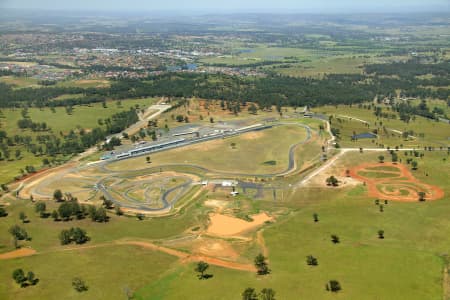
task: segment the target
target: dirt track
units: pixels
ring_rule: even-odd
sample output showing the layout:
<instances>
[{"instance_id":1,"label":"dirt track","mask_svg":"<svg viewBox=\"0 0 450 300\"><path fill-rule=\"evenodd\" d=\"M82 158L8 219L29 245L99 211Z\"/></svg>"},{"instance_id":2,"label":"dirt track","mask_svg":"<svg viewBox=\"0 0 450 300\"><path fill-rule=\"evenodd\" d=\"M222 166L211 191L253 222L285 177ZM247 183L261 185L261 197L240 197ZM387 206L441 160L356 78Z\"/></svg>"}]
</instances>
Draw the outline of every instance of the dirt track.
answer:
<instances>
[{"instance_id":1,"label":"dirt track","mask_svg":"<svg viewBox=\"0 0 450 300\"><path fill-rule=\"evenodd\" d=\"M438 200L444 196L443 190L438 187L426 184L421 182L413 176L409 169L404 164L384 163L362 164L350 170L350 175L351 177L366 183L369 195L372 197L388 200L408 202L414 202L418 201L418 192L425 192L425 200ZM388 178L371 178L361 175L360 172L373 173L383 174L390 177ZM377 167L392 167L397 169L399 171L391 171L379 170L373 171Z\"/></svg>"}]
</instances>

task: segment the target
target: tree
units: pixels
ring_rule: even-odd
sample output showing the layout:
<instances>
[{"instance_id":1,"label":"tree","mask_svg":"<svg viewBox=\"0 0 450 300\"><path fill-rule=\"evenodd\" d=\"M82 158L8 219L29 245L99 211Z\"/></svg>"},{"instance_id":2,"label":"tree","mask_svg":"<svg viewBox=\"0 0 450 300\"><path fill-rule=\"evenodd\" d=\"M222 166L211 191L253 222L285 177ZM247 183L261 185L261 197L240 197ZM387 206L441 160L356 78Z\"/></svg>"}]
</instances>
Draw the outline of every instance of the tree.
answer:
<instances>
[{"instance_id":1,"label":"tree","mask_svg":"<svg viewBox=\"0 0 450 300\"><path fill-rule=\"evenodd\" d=\"M19 219L23 222L21 223L25 223L27 219L27 216L26 215L22 210L19 214Z\"/></svg>"},{"instance_id":2,"label":"tree","mask_svg":"<svg viewBox=\"0 0 450 300\"><path fill-rule=\"evenodd\" d=\"M379 154L378 159L380 163L384 163L384 160L386 158L382 155L380 155Z\"/></svg>"},{"instance_id":3,"label":"tree","mask_svg":"<svg viewBox=\"0 0 450 300\"><path fill-rule=\"evenodd\" d=\"M201 262L198 262L196 267L195 270L195 271L201 273L198 276L199 279L203 279L206 278L206 274L205 276L204 273L209 267L209 264L203 261L199 261Z\"/></svg>"},{"instance_id":4,"label":"tree","mask_svg":"<svg viewBox=\"0 0 450 300\"><path fill-rule=\"evenodd\" d=\"M60 217L65 221L68 221L72 215L73 211L72 206L70 202L63 202L58 208L58 212Z\"/></svg>"},{"instance_id":5,"label":"tree","mask_svg":"<svg viewBox=\"0 0 450 300\"><path fill-rule=\"evenodd\" d=\"M210 117L210 123L214 123L214 118L212 117Z\"/></svg>"},{"instance_id":6,"label":"tree","mask_svg":"<svg viewBox=\"0 0 450 300\"><path fill-rule=\"evenodd\" d=\"M93 220L97 222L106 222L108 221L108 217L106 211L103 207L99 207L96 211Z\"/></svg>"},{"instance_id":7,"label":"tree","mask_svg":"<svg viewBox=\"0 0 450 300\"><path fill-rule=\"evenodd\" d=\"M27 279L29 283L29 284L34 285L37 283L38 280L39 279L35 278L35 276L34 272L30 271L27 274Z\"/></svg>"},{"instance_id":8,"label":"tree","mask_svg":"<svg viewBox=\"0 0 450 300\"><path fill-rule=\"evenodd\" d=\"M417 193L419 194L418 195L419 199L418 200L422 202L426 200L425 196L426 196L425 192L421 191Z\"/></svg>"},{"instance_id":9,"label":"tree","mask_svg":"<svg viewBox=\"0 0 450 300\"><path fill-rule=\"evenodd\" d=\"M82 244L88 241L89 239L87 235L86 236L86 231L85 231L80 228L76 227L77 228L72 228L70 229L71 239L77 244Z\"/></svg>"},{"instance_id":10,"label":"tree","mask_svg":"<svg viewBox=\"0 0 450 300\"><path fill-rule=\"evenodd\" d=\"M340 243L340 240L338 236L334 234L332 234L331 237L331 239L334 244L336 244Z\"/></svg>"},{"instance_id":11,"label":"tree","mask_svg":"<svg viewBox=\"0 0 450 300\"><path fill-rule=\"evenodd\" d=\"M59 236L60 241L61 245L66 245L71 243L71 234L69 230L62 230Z\"/></svg>"},{"instance_id":12,"label":"tree","mask_svg":"<svg viewBox=\"0 0 450 300\"><path fill-rule=\"evenodd\" d=\"M59 215L57 211L55 210L53 210L52 214L51 212L51 217L52 217L54 221L58 221L59 219Z\"/></svg>"},{"instance_id":13,"label":"tree","mask_svg":"<svg viewBox=\"0 0 450 300\"><path fill-rule=\"evenodd\" d=\"M275 291L273 289L269 288L263 288L261 291L261 300L275 300Z\"/></svg>"},{"instance_id":14,"label":"tree","mask_svg":"<svg viewBox=\"0 0 450 300\"><path fill-rule=\"evenodd\" d=\"M115 206L115 211L116 215L120 216L123 215L123 212L120 206L118 205Z\"/></svg>"},{"instance_id":15,"label":"tree","mask_svg":"<svg viewBox=\"0 0 450 300\"><path fill-rule=\"evenodd\" d=\"M0 206L0 217L4 217L8 215L7 211L5 210L6 209Z\"/></svg>"},{"instance_id":16,"label":"tree","mask_svg":"<svg viewBox=\"0 0 450 300\"><path fill-rule=\"evenodd\" d=\"M333 177L335 176L331 176L327 178L326 181L327 185L330 186L338 186L338 182L337 178Z\"/></svg>"},{"instance_id":17,"label":"tree","mask_svg":"<svg viewBox=\"0 0 450 300\"><path fill-rule=\"evenodd\" d=\"M328 291L335 292L337 292L341 290L341 286L340 283L336 280L330 280L326 286Z\"/></svg>"},{"instance_id":18,"label":"tree","mask_svg":"<svg viewBox=\"0 0 450 300\"><path fill-rule=\"evenodd\" d=\"M398 161L398 155L394 152L393 154L392 152L391 158L393 163L396 164Z\"/></svg>"},{"instance_id":19,"label":"tree","mask_svg":"<svg viewBox=\"0 0 450 300\"><path fill-rule=\"evenodd\" d=\"M58 202L61 202L63 199L63 194L61 190L59 189L58 189L54 191L53 195L54 199Z\"/></svg>"},{"instance_id":20,"label":"tree","mask_svg":"<svg viewBox=\"0 0 450 300\"><path fill-rule=\"evenodd\" d=\"M40 216L42 219L45 215L46 207L46 203L41 201L40 201L35 204L35 211L40 214Z\"/></svg>"},{"instance_id":21,"label":"tree","mask_svg":"<svg viewBox=\"0 0 450 300\"><path fill-rule=\"evenodd\" d=\"M314 212L313 217L314 222L318 222L319 220L318 215L319 214L315 213Z\"/></svg>"},{"instance_id":22,"label":"tree","mask_svg":"<svg viewBox=\"0 0 450 300\"><path fill-rule=\"evenodd\" d=\"M88 290L88 287L82 279L78 277L74 277L76 278L73 278L72 283L73 288L78 292L83 292Z\"/></svg>"},{"instance_id":23,"label":"tree","mask_svg":"<svg viewBox=\"0 0 450 300\"><path fill-rule=\"evenodd\" d=\"M145 219L145 215L141 213L137 213L136 215L137 219L141 221Z\"/></svg>"},{"instance_id":24,"label":"tree","mask_svg":"<svg viewBox=\"0 0 450 300\"><path fill-rule=\"evenodd\" d=\"M242 300L258 300L258 297L254 288L246 288L242 294Z\"/></svg>"},{"instance_id":25,"label":"tree","mask_svg":"<svg viewBox=\"0 0 450 300\"><path fill-rule=\"evenodd\" d=\"M413 170L417 170L418 165L417 161L413 160L411 163L412 167Z\"/></svg>"},{"instance_id":26,"label":"tree","mask_svg":"<svg viewBox=\"0 0 450 300\"><path fill-rule=\"evenodd\" d=\"M384 230L378 230L378 238L380 239L384 239Z\"/></svg>"},{"instance_id":27,"label":"tree","mask_svg":"<svg viewBox=\"0 0 450 300\"><path fill-rule=\"evenodd\" d=\"M151 162L151 160L150 156L147 156L146 158L146 162L149 163Z\"/></svg>"},{"instance_id":28,"label":"tree","mask_svg":"<svg viewBox=\"0 0 450 300\"><path fill-rule=\"evenodd\" d=\"M17 225L14 225L9 228L9 232L12 236L18 240L25 240L29 238L28 234L25 229L24 229Z\"/></svg>"},{"instance_id":29,"label":"tree","mask_svg":"<svg viewBox=\"0 0 450 300\"><path fill-rule=\"evenodd\" d=\"M257 108L253 102L249 107L248 110L249 113L253 114L257 114Z\"/></svg>"},{"instance_id":30,"label":"tree","mask_svg":"<svg viewBox=\"0 0 450 300\"><path fill-rule=\"evenodd\" d=\"M12 276L12 277L15 281L18 284L22 287L24 287L27 279L23 270L21 269L17 269L13 271Z\"/></svg>"},{"instance_id":31,"label":"tree","mask_svg":"<svg viewBox=\"0 0 450 300\"><path fill-rule=\"evenodd\" d=\"M112 209L113 207L113 201L105 198L103 200L103 205L104 205L106 209Z\"/></svg>"},{"instance_id":32,"label":"tree","mask_svg":"<svg viewBox=\"0 0 450 300\"><path fill-rule=\"evenodd\" d=\"M307 264L308 265L312 266L316 266L318 265L318 261L317 258L313 257L312 255L308 255L306 260Z\"/></svg>"},{"instance_id":33,"label":"tree","mask_svg":"<svg viewBox=\"0 0 450 300\"><path fill-rule=\"evenodd\" d=\"M268 265L266 261L266 257L263 256L261 253L257 255L254 260L254 263L257 269L257 274L260 275L264 275L269 274L271 270L268 267Z\"/></svg>"}]
</instances>

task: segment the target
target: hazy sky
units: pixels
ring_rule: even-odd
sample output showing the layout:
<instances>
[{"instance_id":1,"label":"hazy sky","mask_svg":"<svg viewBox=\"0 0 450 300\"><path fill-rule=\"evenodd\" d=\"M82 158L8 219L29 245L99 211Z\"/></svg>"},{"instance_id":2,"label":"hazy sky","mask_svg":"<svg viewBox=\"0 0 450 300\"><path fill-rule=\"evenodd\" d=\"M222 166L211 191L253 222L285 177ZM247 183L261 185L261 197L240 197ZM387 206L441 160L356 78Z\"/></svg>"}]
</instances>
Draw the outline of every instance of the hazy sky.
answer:
<instances>
[{"instance_id":1,"label":"hazy sky","mask_svg":"<svg viewBox=\"0 0 450 300\"><path fill-rule=\"evenodd\" d=\"M63 10L68 9L85 10L152 11L184 11L217 12L215 13L236 11L243 12L311 12L315 13L328 12L378 12L445 11L450 12L450 0L270 0L229 0L225 1L209 0L95 0L0 0L0 7L9 8L48 9Z\"/></svg>"}]
</instances>

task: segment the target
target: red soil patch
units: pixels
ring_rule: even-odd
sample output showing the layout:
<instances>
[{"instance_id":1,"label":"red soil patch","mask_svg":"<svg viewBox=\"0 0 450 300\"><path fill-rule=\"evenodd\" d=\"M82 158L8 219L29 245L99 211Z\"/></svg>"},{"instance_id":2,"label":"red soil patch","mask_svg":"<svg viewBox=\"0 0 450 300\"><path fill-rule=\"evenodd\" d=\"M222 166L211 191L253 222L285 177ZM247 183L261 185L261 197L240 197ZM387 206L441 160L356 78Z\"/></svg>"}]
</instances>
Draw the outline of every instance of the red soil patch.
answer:
<instances>
[{"instance_id":1,"label":"red soil patch","mask_svg":"<svg viewBox=\"0 0 450 300\"><path fill-rule=\"evenodd\" d=\"M409 169L405 165L390 163L376 163L374 164L362 164L350 170L350 176L356 179L366 183L368 190L368 194L373 197L388 200L408 202L414 202L418 201L418 192L425 192L425 200L436 200L442 198L444 194L443 190L436 186L426 184L421 182L413 176ZM360 175L359 172L364 172L399 175L398 176L387 178L370 178ZM383 166L388 166L397 168L399 172L378 170L376 171L368 168L381 167Z\"/></svg>"},{"instance_id":2,"label":"red soil patch","mask_svg":"<svg viewBox=\"0 0 450 300\"><path fill-rule=\"evenodd\" d=\"M29 248L21 248L16 250L1 254L0 255L0 260L12 259L17 258L29 256L34 255L36 252L36 250Z\"/></svg>"}]
</instances>

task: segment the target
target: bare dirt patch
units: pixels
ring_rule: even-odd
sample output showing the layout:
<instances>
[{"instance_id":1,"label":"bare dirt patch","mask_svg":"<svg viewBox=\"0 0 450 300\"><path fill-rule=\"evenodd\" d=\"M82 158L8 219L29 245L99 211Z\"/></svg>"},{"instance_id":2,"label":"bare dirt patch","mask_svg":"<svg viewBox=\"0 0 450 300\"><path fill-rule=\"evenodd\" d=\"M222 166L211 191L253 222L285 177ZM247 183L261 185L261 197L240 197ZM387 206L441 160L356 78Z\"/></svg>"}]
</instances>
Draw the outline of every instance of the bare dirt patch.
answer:
<instances>
[{"instance_id":1,"label":"bare dirt patch","mask_svg":"<svg viewBox=\"0 0 450 300\"><path fill-rule=\"evenodd\" d=\"M442 198L444 194L443 190L436 186L426 184L421 182L413 176L409 169L404 164L382 163L377 163L375 164L362 164L350 170L350 176L353 178L366 183L369 195L373 197L389 200L408 202L414 202L418 201L418 192L425 192L425 200L436 200ZM393 178L386 178L366 177L361 174L374 173L374 169L378 168L379 170L375 173L386 174L392 174L392 171L383 171L380 167L388 167L395 168L399 171L394 173L399 175Z\"/></svg>"},{"instance_id":2,"label":"bare dirt patch","mask_svg":"<svg viewBox=\"0 0 450 300\"><path fill-rule=\"evenodd\" d=\"M16 250L1 254L0 255L0 260L12 259L17 258L29 256L34 255L36 252L37 251L31 248L21 248Z\"/></svg>"},{"instance_id":3,"label":"bare dirt patch","mask_svg":"<svg viewBox=\"0 0 450 300\"><path fill-rule=\"evenodd\" d=\"M215 239L210 239L200 238L195 241L193 247L193 253L197 255L204 255L214 257L227 259L231 260L235 260L240 256L231 245L227 242L223 240Z\"/></svg>"},{"instance_id":4,"label":"bare dirt patch","mask_svg":"<svg viewBox=\"0 0 450 300\"><path fill-rule=\"evenodd\" d=\"M245 140L254 140L262 138L266 135L264 132L260 131L256 131L247 133L241 135L241 138Z\"/></svg>"},{"instance_id":5,"label":"bare dirt patch","mask_svg":"<svg viewBox=\"0 0 450 300\"><path fill-rule=\"evenodd\" d=\"M209 234L221 236L234 236L258 227L262 225L267 221L273 220L273 218L269 216L265 213L261 213L256 215L252 215L251 217L253 220L252 222L248 222L244 220L237 218L220 214L214 214L210 215L211 222L209 228L208 226L207 233Z\"/></svg>"},{"instance_id":6,"label":"bare dirt patch","mask_svg":"<svg viewBox=\"0 0 450 300\"><path fill-rule=\"evenodd\" d=\"M204 202L204 204L205 206L210 207L217 208L219 211L224 209L225 208L229 205L229 201L219 200L208 200Z\"/></svg>"}]
</instances>

